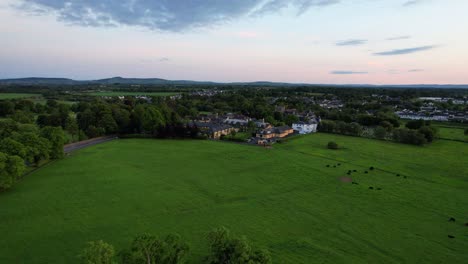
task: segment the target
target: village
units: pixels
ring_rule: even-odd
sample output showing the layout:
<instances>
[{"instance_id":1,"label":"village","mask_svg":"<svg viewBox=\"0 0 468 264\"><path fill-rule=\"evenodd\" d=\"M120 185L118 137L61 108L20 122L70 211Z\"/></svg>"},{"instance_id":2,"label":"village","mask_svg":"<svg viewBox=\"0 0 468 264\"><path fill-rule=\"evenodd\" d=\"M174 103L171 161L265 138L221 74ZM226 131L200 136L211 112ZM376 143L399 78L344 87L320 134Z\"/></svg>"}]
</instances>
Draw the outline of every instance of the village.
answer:
<instances>
[{"instance_id":1,"label":"village","mask_svg":"<svg viewBox=\"0 0 468 264\"><path fill-rule=\"evenodd\" d=\"M300 121L295 122L290 126L286 125L274 127L263 119L259 120L242 115L229 113L224 115L212 114L200 115L197 119L192 122L192 125L197 127L203 135L210 139L217 140L223 139L229 135L241 132L251 135L251 137L247 137L246 143L261 145L270 145L275 143L279 140L294 135L300 135L309 134L317 132L317 128L321 118L315 116L315 114L311 112L304 112L306 113L297 114L297 116Z\"/></svg>"}]
</instances>

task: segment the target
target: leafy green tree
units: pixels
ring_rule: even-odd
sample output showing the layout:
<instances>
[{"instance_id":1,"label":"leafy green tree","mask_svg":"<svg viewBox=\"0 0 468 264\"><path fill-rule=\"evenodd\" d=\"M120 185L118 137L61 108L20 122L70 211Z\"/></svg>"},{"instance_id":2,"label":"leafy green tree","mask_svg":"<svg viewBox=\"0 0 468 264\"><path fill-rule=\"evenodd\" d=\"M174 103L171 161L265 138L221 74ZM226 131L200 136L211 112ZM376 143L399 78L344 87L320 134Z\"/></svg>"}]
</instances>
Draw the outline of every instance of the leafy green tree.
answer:
<instances>
[{"instance_id":1,"label":"leafy green tree","mask_svg":"<svg viewBox=\"0 0 468 264\"><path fill-rule=\"evenodd\" d=\"M144 235L137 236L134 240L131 247L131 255L132 263L141 263L154 264L159 263L162 259L162 242L155 236L147 234L142 234Z\"/></svg>"},{"instance_id":2,"label":"leafy green tree","mask_svg":"<svg viewBox=\"0 0 468 264\"><path fill-rule=\"evenodd\" d=\"M299 121L299 118L295 115L287 115L284 120L285 123L290 126L294 123Z\"/></svg>"},{"instance_id":3,"label":"leafy green tree","mask_svg":"<svg viewBox=\"0 0 468 264\"><path fill-rule=\"evenodd\" d=\"M393 124L387 121L382 121L380 124L381 127L385 128L387 132L391 132L393 130L394 126L392 125Z\"/></svg>"},{"instance_id":4,"label":"leafy green tree","mask_svg":"<svg viewBox=\"0 0 468 264\"><path fill-rule=\"evenodd\" d=\"M80 257L81 263L86 264L110 264L114 263L113 258L114 260L115 252L113 246L101 240L97 241L88 242L86 247L83 250L79 257Z\"/></svg>"},{"instance_id":5,"label":"leafy green tree","mask_svg":"<svg viewBox=\"0 0 468 264\"><path fill-rule=\"evenodd\" d=\"M329 143L328 141L327 147L328 149L332 149L335 150L339 148L338 144L336 142L332 141L330 141Z\"/></svg>"},{"instance_id":6,"label":"leafy green tree","mask_svg":"<svg viewBox=\"0 0 468 264\"><path fill-rule=\"evenodd\" d=\"M386 128L382 127L383 126L379 126L374 129L374 134L375 138L380 139L385 139L386 135L387 135L387 131Z\"/></svg>"},{"instance_id":7,"label":"leafy green tree","mask_svg":"<svg viewBox=\"0 0 468 264\"><path fill-rule=\"evenodd\" d=\"M50 144L49 154L51 159L59 159L63 157L64 155L63 148L65 141L65 136L63 130L59 127L53 127L47 126L41 129L41 136L46 139L49 140Z\"/></svg>"},{"instance_id":8,"label":"leafy green tree","mask_svg":"<svg viewBox=\"0 0 468 264\"><path fill-rule=\"evenodd\" d=\"M412 121L408 121L405 126L410 129L418 129L426 125L426 122L423 120L410 120Z\"/></svg>"},{"instance_id":9,"label":"leafy green tree","mask_svg":"<svg viewBox=\"0 0 468 264\"><path fill-rule=\"evenodd\" d=\"M16 140L25 146L26 150L26 161L39 165L41 161L44 161L49 159L50 142L46 139L38 135L38 133L30 132L24 132L16 134L15 140Z\"/></svg>"},{"instance_id":10,"label":"leafy green tree","mask_svg":"<svg viewBox=\"0 0 468 264\"><path fill-rule=\"evenodd\" d=\"M25 166L24 161L21 157L17 156L9 156L7 159L6 170L13 179L18 180L23 174L25 170Z\"/></svg>"},{"instance_id":11,"label":"leafy green tree","mask_svg":"<svg viewBox=\"0 0 468 264\"><path fill-rule=\"evenodd\" d=\"M9 115L11 115L15 113L15 104L10 101L6 100L4 101L0 101L0 117L5 117Z\"/></svg>"},{"instance_id":12,"label":"leafy green tree","mask_svg":"<svg viewBox=\"0 0 468 264\"><path fill-rule=\"evenodd\" d=\"M4 120L0 120L0 138L4 138L9 137L15 132L19 130L19 127L17 123L11 119L8 119Z\"/></svg>"},{"instance_id":13,"label":"leafy green tree","mask_svg":"<svg viewBox=\"0 0 468 264\"><path fill-rule=\"evenodd\" d=\"M183 241L182 241L180 236L176 235L169 235L164 239L163 244L163 248L164 250L163 255L163 259L162 263L165 264L175 264L184 263L189 251L189 246Z\"/></svg>"},{"instance_id":14,"label":"leafy green tree","mask_svg":"<svg viewBox=\"0 0 468 264\"><path fill-rule=\"evenodd\" d=\"M151 105L149 106L138 105L135 109L135 115L134 113L135 123L139 131L156 135L159 129L160 129L166 125L166 121L161 113L157 107Z\"/></svg>"},{"instance_id":15,"label":"leafy green tree","mask_svg":"<svg viewBox=\"0 0 468 264\"><path fill-rule=\"evenodd\" d=\"M6 154L11 156L14 155L19 156L24 159L28 158L27 157L27 151L25 146L19 142L9 137L9 138L2 139L0 142L0 151Z\"/></svg>"},{"instance_id":16,"label":"leafy green tree","mask_svg":"<svg viewBox=\"0 0 468 264\"><path fill-rule=\"evenodd\" d=\"M74 141L79 140L79 129L78 124L75 118L70 116L67 117L65 129L71 136L73 140Z\"/></svg>"},{"instance_id":17,"label":"leafy green tree","mask_svg":"<svg viewBox=\"0 0 468 264\"><path fill-rule=\"evenodd\" d=\"M211 254L206 258L206 263L213 264L223 264L227 263L244 264L267 264L271 263L271 258L269 252L265 250L254 250L246 238L232 237L226 228L220 228L211 232L208 236L211 250Z\"/></svg>"},{"instance_id":18,"label":"leafy green tree","mask_svg":"<svg viewBox=\"0 0 468 264\"><path fill-rule=\"evenodd\" d=\"M168 235L164 240L160 240L155 236L147 234L145 234L135 237L130 250L121 255L124 264L177 264L184 263L186 257L189 249L187 244L181 240L181 238L177 235Z\"/></svg>"},{"instance_id":19,"label":"leafy green tree","mask_svg":"<svg viewBox=\"0 0 468 264\"><path fill-rule=\"evenodd\" d=\"M419 133L423 134L427 142L433 142L436 136L436 130L431 127L427 126L424 126L418 129L418 131Z\"/></svg>"},{"instance_id":20,"label":"leafy green tree","mask_svg":"<svg viewBox=\"0 0 468 264\"><path fill-rule=\"evenodd\" d=\"M31 112L27 112L19 110L18 110L10 117L17 122L24 124L30 124L35 123L35 118L33 113Z\"/></svg>"},{"instance_id":21,"label":"leafy green tree","mask_svg":"<svg viewBox=\"0 0 468 264\"><path fill-rule=\"evenodd\" d=\"M0 151L0 190L4 190L8 189L12 187L15 181L15 178L8 172L7 167L8 156Z\"/></svg>"}]
</instances>

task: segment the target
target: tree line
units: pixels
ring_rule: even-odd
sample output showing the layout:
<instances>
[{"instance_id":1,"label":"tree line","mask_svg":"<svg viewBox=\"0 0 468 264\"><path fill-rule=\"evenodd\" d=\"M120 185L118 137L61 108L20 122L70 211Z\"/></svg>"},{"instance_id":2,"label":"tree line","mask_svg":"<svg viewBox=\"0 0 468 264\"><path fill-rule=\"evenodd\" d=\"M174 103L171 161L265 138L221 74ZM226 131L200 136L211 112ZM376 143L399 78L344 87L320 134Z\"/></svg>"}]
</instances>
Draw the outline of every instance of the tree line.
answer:
<instances>
[{"instance_id":1,"label":"tree line","mask_svg":"<svg viewBox=\"0 0 468 264\"><path fill-rule=\"evenodd\" d=\"M163 238L159 238L150 234L143 234L135 237L129 247L117 252L112 245L101 240L88 242L86 246L79 256L81 263L86 264L109 264L113 263L130 264L179 264L186 263L190 258L190 246L177 235L169 235ZM212 264L272 264L271 254L268 250L258 248L253 245L244 237L233 236L228 229L221 227L209 233L207 237L210 251L210 254L204 257L203 263Z\"/></svg>"},{"instance_id":2,"label":"tree line","mask_svg":"<svg viewBox=\"0 0 468 264\"><path fill-rule=\"evenodd\" d=\"M422 145L433 142L436 138L438 134L438 130L432 126L430 121L416 120L410 121L406 123L405 127L402 128L396 127L388 121L381 121L379 125L371 127L364 127L355 122L349 123L342 121L323 120L318 127L319 132L331 133L379 139L384 140L389 140L405 144Z\"/></svg>"}]
</instances>

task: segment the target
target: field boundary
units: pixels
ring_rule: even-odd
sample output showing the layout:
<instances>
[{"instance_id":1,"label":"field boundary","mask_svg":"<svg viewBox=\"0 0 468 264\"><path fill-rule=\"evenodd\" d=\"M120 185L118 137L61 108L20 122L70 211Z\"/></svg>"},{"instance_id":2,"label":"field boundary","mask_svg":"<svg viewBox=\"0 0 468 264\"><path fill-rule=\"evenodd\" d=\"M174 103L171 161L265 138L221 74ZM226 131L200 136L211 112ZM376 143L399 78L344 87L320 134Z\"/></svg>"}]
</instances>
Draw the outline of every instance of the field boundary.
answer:
<instances>
[{"instance_id":1,"label":"field boundary","mask_svg":"<svg viewBox=\"0 0 468 264\"><path fill-rule=\"evenodd\" d=\"M68 154L77 150L91 146L103 143L117 139L118 139L118 135L109 135L111 136L107 136L95 138L78 142L65 145L64 146L64 154Z\"/></svg>"}]
</instances>

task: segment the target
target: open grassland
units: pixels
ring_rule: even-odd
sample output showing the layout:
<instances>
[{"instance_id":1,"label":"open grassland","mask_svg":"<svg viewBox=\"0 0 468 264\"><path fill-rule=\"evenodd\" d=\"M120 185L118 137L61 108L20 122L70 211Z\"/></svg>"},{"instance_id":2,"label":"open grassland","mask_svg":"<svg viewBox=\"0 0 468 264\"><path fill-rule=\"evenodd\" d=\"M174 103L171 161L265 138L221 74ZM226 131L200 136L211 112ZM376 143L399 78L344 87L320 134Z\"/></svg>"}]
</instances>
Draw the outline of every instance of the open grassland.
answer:
<instances>
[{"instance_id":1,"label":"open grassland","mask_svg":"<svg viewBox=\"0 0 468 264\"><path fill-rule=\"evenodd\" d=\"M63 160L51 164L31 174L11 191L0 194L0 263L76 263L76 256L87 241L102 239L114 244L117 249L125 248L136 234L147 232L160 235L177 232L191 244L192 263L201 263L202 256L208 253L205 233L223 224L237 234L244 234L255 243L271 250L275 263L466 263L468 259L468 227L464 226L468 219L468 149L465 143L441 140L427 147L418 147L373 140L335 135L317 134L298 138L276 145L273 149L208 141L119 140L84 149ZM344 148L335 151L326 149L325 145L332 139ZM349 177L359 185L341 181L341 177ZM348 169L358 171L347 176ZM452 216L457 222L448 221Z\"/></svg>"},{"instance_id":2,"label":"open grassland","mask_svg":"<svg viewBox=\"0 0 468 264\"><path fill-rule=\"evenodd\" d=\"M441 139L452 140L463 141L468 142L468 135L465 135L464 132L465 129L468 128L468 124L454 123L450 123L434 122L432 125L438 129L438 137Z\"/></svg>"},{"instance_id":3,"label":"open grassland","mask_svg":"<svg viewBox=\"0 0 468 264\"><path fill-rule=\"evenodd\" d=\"M465 135L464 132L464 128L446 127L438 127L439 138L443 139L456 140L468 142L468 135Z\"/></svg>"},{"instance_id":4,"label":"open grassland","mask_svg":"<svg viewBox=\"0 0 468 264\"><path fill-rule=\"evenodd\" d=\"M121 91L123 92L115 91L110 91L106 92L94 92L87 95L98 96L106 96L110 97L121 96L156 96L154 97L170 96L177 95L177 93L165 92L131 92Z\"/></svg>"},{"instance_id":5,"label":"open grassland","mask_svg":"<svg viewBox=\"0 0 468 264\"><path fill-rule=\"evenodd\" d=\"M28 98L41 97L41 95L39 94L35 94L17 93L0 93L0 100L5 99L15 99Z\"/></svg>"}]
</instances>

